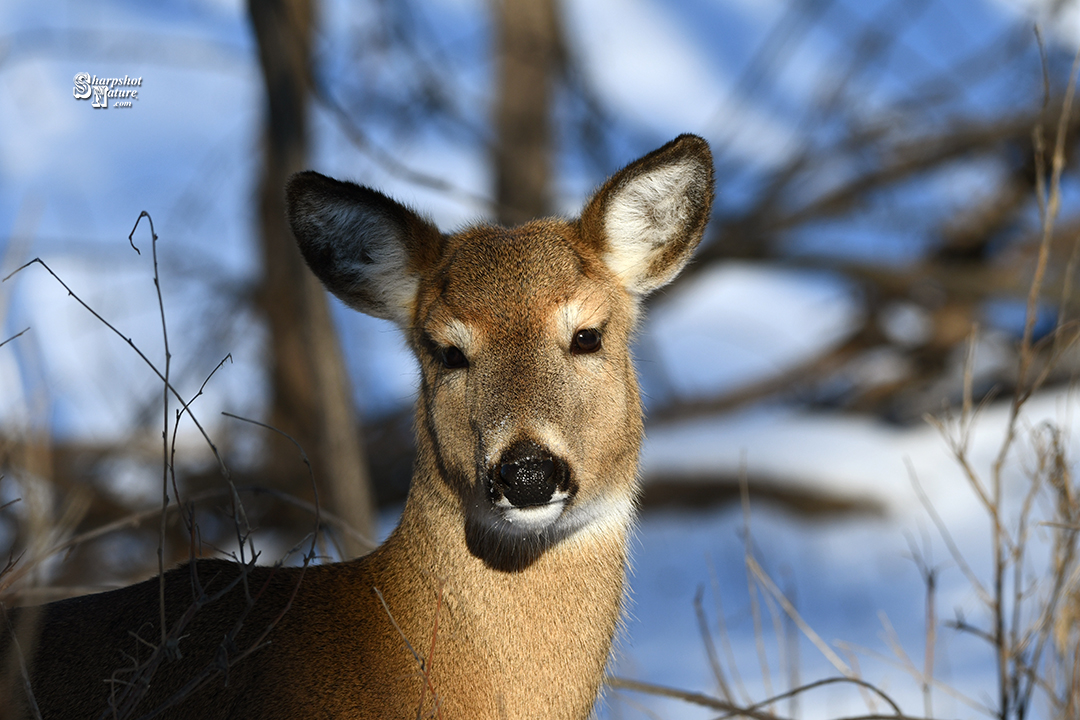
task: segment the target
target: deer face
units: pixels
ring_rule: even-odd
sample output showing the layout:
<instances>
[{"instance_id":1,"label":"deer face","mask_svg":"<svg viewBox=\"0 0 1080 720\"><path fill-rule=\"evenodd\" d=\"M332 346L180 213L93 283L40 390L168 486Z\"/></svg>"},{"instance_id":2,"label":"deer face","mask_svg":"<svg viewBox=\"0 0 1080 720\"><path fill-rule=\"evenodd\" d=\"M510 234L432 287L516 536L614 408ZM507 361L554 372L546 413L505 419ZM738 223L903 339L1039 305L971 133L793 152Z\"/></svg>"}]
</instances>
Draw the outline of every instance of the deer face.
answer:
<instances>
[{"instance_id":1,"label":"deer face","mask_svg":"<svg viewBox=\"0 0 1080 720\"><path fill-rule=\"evenodd\" d=\"M441 259L419 291L412 341L422 364L421 415L444 475L452 483L470 520L494 534L526 537L546 533L565 534L613 512L629 516L633 502L634 467L642 428L636 383L628 346L637 303L608 268L582 240L578 228L566 222L542 221L511 230L481 226L447 238Z\"/></svg>"},{"instance_id":2,"label":"deer face","mask_svg":"<svg viewBox=\"0 0 1080 720\"><path fill-rule=\"evenodd\" d=\"M703 234L712 196L712 162L705 141L684 135L618 172L594 195L577 221L541 220L511 229L484 225L446 236L409 210L373 190L306 172L293 177L288 188L290 221L305 259L327 288L358 310L394 320L407 334L422 368L418 415L421 461L432 463L446 497L461 510L474 551L489 558L494 548L543 548L574 533L628 522L633 510L642 421L629 344L641 298L676 275Z\"/></svg>"}]
</instances>

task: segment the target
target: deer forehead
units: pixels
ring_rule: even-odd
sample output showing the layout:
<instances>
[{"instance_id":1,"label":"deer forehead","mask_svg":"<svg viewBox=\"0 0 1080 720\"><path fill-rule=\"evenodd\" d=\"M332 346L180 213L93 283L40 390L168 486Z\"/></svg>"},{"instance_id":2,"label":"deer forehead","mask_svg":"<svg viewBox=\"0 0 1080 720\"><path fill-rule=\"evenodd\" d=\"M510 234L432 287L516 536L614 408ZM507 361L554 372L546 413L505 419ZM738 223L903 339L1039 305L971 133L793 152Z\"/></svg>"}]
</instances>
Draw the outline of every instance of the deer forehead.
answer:
<instances>
[{"instance_id":1,"label":"deer forehead","mask_svg":"<svg viewBox=\"0 0 1080 720\"><path fill-rule=\"evenodd\" d=\"M551 220L532 223L512 230L490 227L474 228L449 238L442 260L435 270L436 282L421 283L419 302L425 331L438 342L467 350L488 337L502 336L535 343L546 337L568 344L576 330L603 325L626 302L617 302L626 293L614 283L612 274L597 258L582 250L569 223Z\"/></svg>"}]
</instances>

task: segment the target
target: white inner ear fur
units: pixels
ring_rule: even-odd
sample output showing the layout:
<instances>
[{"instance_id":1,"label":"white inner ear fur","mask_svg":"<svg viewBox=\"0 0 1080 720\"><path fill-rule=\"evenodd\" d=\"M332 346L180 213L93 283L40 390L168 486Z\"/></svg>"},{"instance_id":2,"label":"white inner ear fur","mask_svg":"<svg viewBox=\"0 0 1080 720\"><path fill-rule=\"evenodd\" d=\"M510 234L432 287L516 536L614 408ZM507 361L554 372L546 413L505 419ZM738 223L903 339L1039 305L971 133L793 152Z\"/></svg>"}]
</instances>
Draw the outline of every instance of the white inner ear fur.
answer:
<instances>
[{"instance_id":1,"label":"white inner ear fur","mask_svg":"<svg viewBox=\"0 0 1080 720\"><path fill-rule=\"evenodd\" d=\"M694 159L683 159L634 178L617 190L607 207L603 223L609 246L603 258L606 263L631 292L642 292L652 288L655 283L645 276L652 257L666 245L684 233L691 210L687 189L699 172L699 165Z\"/></svg>"},{"instance_id":2,"label":"white inner ear fur","mask_svg":"<svg viewBox=\"0 0 1080 720\"><path fill-rule=\"evenodd\" d=\"M416 278L410 275L380 272L375 276L379 295L385 302L390 311L390 319L400 327L405 328L410 325L418 289L418 282Z\"/></svg>"},{"instance_id":3,"label":"white inner ear fur","mask_svg":"<svg viewBox=\"0 0 1080 720\"><path fill-rule=\"evenodd\" d=\"M356 285L363 285L367 291L386 311L382 315L402 326L409 324L418 286L417 278L407 272L408 260L403 240L395 226L380 213L351 205L337 205L331 211L326 224L329 242L335 243L340 250L335 254L341 266L339 270L348 276L356 278ZM371 262L361 261L364 254ZM360 308L366 312L371 312L372 308Z\"/></svg>"}]
</instances>

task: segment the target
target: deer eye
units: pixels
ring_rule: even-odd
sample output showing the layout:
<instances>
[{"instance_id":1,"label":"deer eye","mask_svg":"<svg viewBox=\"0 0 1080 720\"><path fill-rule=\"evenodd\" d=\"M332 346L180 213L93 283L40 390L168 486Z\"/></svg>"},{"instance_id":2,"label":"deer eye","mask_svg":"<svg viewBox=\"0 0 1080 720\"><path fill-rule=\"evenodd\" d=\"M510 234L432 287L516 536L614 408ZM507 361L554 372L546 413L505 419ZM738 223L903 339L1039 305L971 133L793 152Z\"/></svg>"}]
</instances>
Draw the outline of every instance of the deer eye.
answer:
<instances>
[{"instance_id":1,"label":"deer eye","mask_svg":"<svg viewBox=\"0 0 1080 720\"><path fill-rule=\"evenodd\" d=\"M442 348L438 351L439 358L445 368L450 369L456 369L468 367L468 361L463 352L458 348L454 346Z\"/></svg>"},{"instance_id":2,"label":"deer eye","mask_svg":"<svg viewBox=\"0 0 1080 720\"><path fill-rule=\"evenodd\" d=\"M593 353L599 350L601 346L601 336L598 329L581 329L574 335L570 349L572 354L588 354Z\"/></svg>"}]
</instances>

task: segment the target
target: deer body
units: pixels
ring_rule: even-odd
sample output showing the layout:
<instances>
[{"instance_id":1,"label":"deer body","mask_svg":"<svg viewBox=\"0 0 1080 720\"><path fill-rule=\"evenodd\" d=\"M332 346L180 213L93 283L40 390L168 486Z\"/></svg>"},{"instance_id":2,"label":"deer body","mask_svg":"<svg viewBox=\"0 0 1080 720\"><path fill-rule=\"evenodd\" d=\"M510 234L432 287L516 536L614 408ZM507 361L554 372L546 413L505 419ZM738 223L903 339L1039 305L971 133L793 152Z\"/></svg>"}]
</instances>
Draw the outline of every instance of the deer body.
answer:
<instances>
[{"instance_id":1,"label":"deer body","mask_svg":"<svg viewBox=\"0 0 1080 720\"><path fill-rule=\"evenodd\" d=\"M396 321L421 362L421 383L417 405L417 457L412 486L399 526L379 549L357 561L301 568L249 568L234 588L193 611L193 602L241 576L239 565L219 560L199 561L166 573L166 624L187 621L174 654L166 653L139 694L130 718L161 708L165 718L586 718L595 702L623 605L627 536L633 523L642 419L629 345L642 296L675 277L702 235L712 197L712 161L704 140L685 135L618 172L589 202L578 221L544 220L509 229L481 225L447 236L410 211L373 190L304 172L292 179L288 190L290 219L305 259L327 288L355 309ZM131 633L152 642L160 637L157 579L127 588L9 613L11 621L41 628L27 660L31 688L44 718L99 718L125 686L104 682L131 657L150 653ZM0 652L9 670L14 657L4 632ZM205 680L194 691L184 689L194 676ZM236 660L249 645L259 648Z\"/></svg>"}]
</instances>

